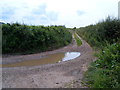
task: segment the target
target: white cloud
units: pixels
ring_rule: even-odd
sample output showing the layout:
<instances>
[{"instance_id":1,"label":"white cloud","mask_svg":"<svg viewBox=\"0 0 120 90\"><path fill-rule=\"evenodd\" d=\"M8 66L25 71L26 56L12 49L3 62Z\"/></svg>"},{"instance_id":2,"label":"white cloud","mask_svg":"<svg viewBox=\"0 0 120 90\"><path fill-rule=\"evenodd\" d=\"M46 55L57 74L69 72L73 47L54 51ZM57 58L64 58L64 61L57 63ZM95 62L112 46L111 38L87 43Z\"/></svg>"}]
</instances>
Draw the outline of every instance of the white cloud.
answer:
<instances>
[{"instance_id":1,"label":"white cloud","mask_svg":"<svg viewBox=\"0 0 120 90\"><path fill-rule=\"evenodd\" d=\"M1 21L10 22L14 22L18 21L19 22L23 22L27 24L31 24L36 25L40 24L47 25L55 24L60 25L65 25L68 27L78 27L85 26L87 25L96 23L102 19L106 18L108 15L117 17L118 13L118 9L117 11L118 5L118 1L120 0L1 0L0 6L1 6L0 12L2 12L2 16ZM10 11L8 11L9 9L7 8L11 8ZM6 17L5 15L6 12ZM7 14L8 12L8 16Z\"/></svg>"}]
</instances>

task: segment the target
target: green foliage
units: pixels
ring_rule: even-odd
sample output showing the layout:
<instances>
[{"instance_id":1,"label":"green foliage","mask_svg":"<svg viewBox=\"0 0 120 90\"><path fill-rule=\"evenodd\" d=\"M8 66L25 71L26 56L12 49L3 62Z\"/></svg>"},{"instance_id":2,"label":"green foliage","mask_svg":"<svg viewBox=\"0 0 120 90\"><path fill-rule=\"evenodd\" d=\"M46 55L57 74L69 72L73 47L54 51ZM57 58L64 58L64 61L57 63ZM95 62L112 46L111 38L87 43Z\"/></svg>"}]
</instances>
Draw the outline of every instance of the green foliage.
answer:
<instances>
[{"instance_id":1,"label":"green foliage","mask_svg":"<svg viewBox=\"0 0 120 90\"><path fill-rule=\"evenodd\" d=\"M75 29L76 29L76 27L72 28Z\"/></svg>"},{"instance_id":2,"label":"green foliage","mask_svg":"<svg viewBox=\"0 0 120 90\"><path fill-rule=\"evenodd\" d=\"M106 42L111 43L112 45L112 43L120 41L120 20L118 19L116 19L108 17L107 19L103 21L98 23L95 25L90 25L86 27L81 28L77 30L76 30L79 35L88 42L91 46L99 48L104 48L106 46Z\"/></svg>"},{"instance_id":3,"label":"green foliage","mask_svg":"<svg viewBox=\"0 0 120 90\"><path fill-rule=\"evenodd\" d=\"M2 45L3 53L23 53L23 52L25 53L40 52L48 50L50 50L61 47L67 45L71 42L72 37L70 32L67 30L66 30L65 26L50 26L46 27L42 26L34 26L22 25L18 23L15 23L11 24L3 24L2 27L3 36Z\"/></svg>"},{"instance_id":4,"label":"green foliage","mask_svg":"<svg viewBox=\"0 0 120 90\"><path fill-rule=\"evenodd\" d=\"M95 55L99 58L95 63L98 63L99 61L98 67L102 68L104 68L102 67L111 69L114 68L116 65L116 63L120 63L120 44L117 44L115 43L111 45L107 45L104 50L105 51L101 51L99 54Z\"/></svg>"},{"instance_id":5,"label":"green foliage","mask_svg":"<svg viewBox=\"0 0 120 90\"><path fill-rule=\"evenodd\" d=\"M107 19L103 21L96 24L97 25L92 25L76 30L77 33L91 45L91 46L96 48L100 50L99 53L100 54L96 54L97 58L99 59L92 63L91 63L90 67L86 73L85 78L84 80L89 87L96 88L120 88L120 20L108 17Z\"/></svg>"},{"instance_id":6,"label":"green foliage","mask_svg":"<svg viewBox=\"0 0 120 90\"><path fill-rule=\"evenodd\" d=\"M86 82L90 87L97 88L120 88L120 44L111 44L113 45L109 45L104 49L106 50L102 51L97 55L98 59L99 60L97 60L91 64L90 68L89 69L86 73Z\"/></svg>"},{"instance_id":7,"label":"green foliage","mask_svg":"<svg viewBox=\"0 0 120 90\"><path fill-rule=\"evenodd\" d=\"M78 46L81 46L82 45L82 41L80 40L76 34L74 34L74 37L76 41Z\"/></svg>"}]
</instances>

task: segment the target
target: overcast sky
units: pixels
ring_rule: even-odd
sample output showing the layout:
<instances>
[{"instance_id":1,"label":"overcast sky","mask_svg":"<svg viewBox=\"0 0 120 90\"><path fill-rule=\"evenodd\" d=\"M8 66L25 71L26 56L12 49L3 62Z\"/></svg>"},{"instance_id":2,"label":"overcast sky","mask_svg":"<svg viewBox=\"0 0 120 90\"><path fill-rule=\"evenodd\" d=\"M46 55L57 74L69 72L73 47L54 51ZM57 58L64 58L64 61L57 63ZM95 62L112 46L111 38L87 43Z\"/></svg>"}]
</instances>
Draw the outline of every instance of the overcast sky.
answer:
<instances>
[{"instance_id":1,"label":"overcast sky","mask_svg":"<svg viewBox=\"0 0 120 90\"><path fill-rule=\"evenodd\" d=\"M0 21L2 21L10 23L17 22L23 23L31 25L64 25L67 27L82 27L90 24L94 24L101 20L106 18L109 14L109 16L117 17L118 15L118 1L120 1L120 0L0 0L0 11L1 15L0 17Z\"/></svg>"}]
</instances>

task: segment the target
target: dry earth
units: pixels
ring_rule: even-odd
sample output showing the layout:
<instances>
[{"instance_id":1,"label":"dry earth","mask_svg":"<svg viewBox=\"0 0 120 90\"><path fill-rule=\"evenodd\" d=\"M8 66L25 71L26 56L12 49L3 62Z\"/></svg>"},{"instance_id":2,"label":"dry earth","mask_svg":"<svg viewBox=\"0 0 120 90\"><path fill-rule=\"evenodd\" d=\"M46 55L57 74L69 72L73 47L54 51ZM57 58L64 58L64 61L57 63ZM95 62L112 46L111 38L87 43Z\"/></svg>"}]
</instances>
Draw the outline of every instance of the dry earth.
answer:
<instances>
[{"instance_id":1,"label":"dry earth","mask_svg":"<svg viewBox=\"0 0 120 90\"><path fill-rule=\"evenodd\" d=\"M61 52L69 52L67 51L74 52L80 52L81 54L82 55L73 60L57 63L53 64L49 64L37 66L28 66L18 67L2 68L2 87L5 88L74 88L83 88L81 81L83 77L84 73L87 69L88 65L94 60L95 60L95 57L93 55L93 51L89 44L85 41L81 39L82 41L82 45L78 47L76 44L75 40L69 45L65 47L55 50L41 53L28 55L11 56L5 57L3 59L3 63L9 63L18 62L22 60L26 60L42 58L42 57L47 55L50 54Z\"/></svg>"}]
</instances>

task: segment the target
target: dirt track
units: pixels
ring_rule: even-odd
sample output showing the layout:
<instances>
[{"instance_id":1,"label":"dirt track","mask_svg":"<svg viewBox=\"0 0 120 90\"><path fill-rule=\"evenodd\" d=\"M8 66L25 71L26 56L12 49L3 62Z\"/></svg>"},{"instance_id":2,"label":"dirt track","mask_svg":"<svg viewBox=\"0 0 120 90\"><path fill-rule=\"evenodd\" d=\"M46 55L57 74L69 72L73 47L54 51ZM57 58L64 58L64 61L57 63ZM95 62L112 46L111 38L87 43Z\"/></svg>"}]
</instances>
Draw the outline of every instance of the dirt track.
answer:
<instances>
[{"instance_id":1,"label":"dirt track","mask_svg":"<svg viewBox=\"0 0 120 90\"><path fill-rule=\"evenodd\" d=\"M93 55L93 51L92 49L86 41L82 40L82 44L79 48L76 44L75 40L73 40L73 42L69 45L63 48L57 49L57 50L40 53L36 54L26 55L15 56L11 56L4 58L3 59L3 63L20 62L18 61L24 60L28 60L33 58L36 59L40 58L49 54L51 54L59 52L69 52L67 51L76 52L80 52L81 54L81 56L75 59L70 61L62 62L54 64L49 64L37 66L18 67L4 68L2 70L3 75L2 79L3 83L3 88L61 88L59 87L63 88L67 87L69 88L74 87L78 88L77 87L81 88L83 87L80 82L83 77L84 72L86 71L89 64L91 62L96 59L95 58ZM72 83L74 82L75 84Z\"/></svg>"}]
</instances>

